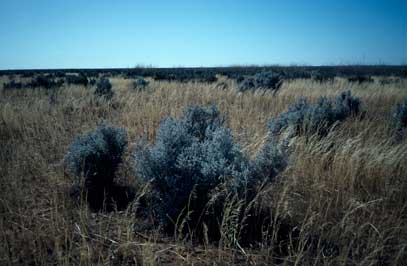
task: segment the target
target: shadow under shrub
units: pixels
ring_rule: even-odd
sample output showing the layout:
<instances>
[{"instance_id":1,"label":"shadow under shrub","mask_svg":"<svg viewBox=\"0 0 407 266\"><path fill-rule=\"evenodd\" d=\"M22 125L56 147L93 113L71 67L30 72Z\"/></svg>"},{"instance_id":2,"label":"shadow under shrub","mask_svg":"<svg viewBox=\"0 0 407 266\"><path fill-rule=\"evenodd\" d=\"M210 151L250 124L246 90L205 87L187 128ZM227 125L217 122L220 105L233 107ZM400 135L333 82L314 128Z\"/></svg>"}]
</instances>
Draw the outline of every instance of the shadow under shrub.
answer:
<instances>
[{"instance_id":1,"label":"shadow under shrub","mask_svg":"<svg viewBox=\"0 0 407 266\"><path fill-rule=\"evenodd\" d=\"M119 165L122 161L122 157L127 145L127 135L124 129L103 125L98 127L95 131L79 136L70 146L67 154L65 158L66 167L69 173L79 178L84 177L84 180L79 180L75 186L71 189L71 196L85 195L90 208L94 210L100 210L105 209L109 211L115 208L121 209L126 207L129 202L134 198L135 194L132 188L120 186L114 183L115 174Z\"/></svg>"}]
</instances>

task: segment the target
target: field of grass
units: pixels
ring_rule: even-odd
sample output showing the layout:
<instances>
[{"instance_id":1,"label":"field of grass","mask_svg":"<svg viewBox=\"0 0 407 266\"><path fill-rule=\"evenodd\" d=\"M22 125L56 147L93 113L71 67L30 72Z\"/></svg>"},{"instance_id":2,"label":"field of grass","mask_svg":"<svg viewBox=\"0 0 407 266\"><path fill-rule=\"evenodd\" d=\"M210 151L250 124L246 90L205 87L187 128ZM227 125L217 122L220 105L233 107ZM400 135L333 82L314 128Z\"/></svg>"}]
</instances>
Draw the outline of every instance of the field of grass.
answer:
<instances>
[{"instance_id":1,"label":"field of grass","mask_svg":"<svg viewBox=\"0 0 407 266\"><path fill-rule=\"evenodd\" d=\"M95 97L93 87L65 86L53 91L38 89L0 91L0 265L268 265L403 265L407 260L407 140L393 144L389 135L389 118L391 110L407 96L407 80L383 85L376 83L351 83L343 79L322 83L306 80L293 80L284 83L278 93L258 92L237 93L235 81L221 78L214 84L152 81L145 90L138 91L130 88L130 80L113 76L111 80L115 94L110 101ZM131 206L125 211L95 213L90 211L85 203L75 206L67 192L74 181L64 170L64 157L69 146L77 135L94 130L103 121L127 129L130 143L125 159L119 170L119 182L135 186L141 195L143 187L133 169L132 149L137 141L144 137L153 142L161 119L167 116L179 116L185 107L195 105L206 106L215 103L226 117L227 126L231 128L236 140L248 154L253 155L265 141L267 134L267 120L286 110L289 105L304 95L314 102L319 96L332 97L348 89L362 100L362 113L334 127L326 137L299 136L292 142L288 168L278 176L277 181L259 190L259 204L266 205L272 212L274 234L268 239L254 245L243 246L229 241L223 236L219 242L198 242L180 235L165 235L136 215ZM285 239L285 249L278 251L278 231L285 221L292 226ZM219 81L228 84L227 90L216 87ZM0 83L7 81L4 76Z\"/></svg>"}]
</instances>

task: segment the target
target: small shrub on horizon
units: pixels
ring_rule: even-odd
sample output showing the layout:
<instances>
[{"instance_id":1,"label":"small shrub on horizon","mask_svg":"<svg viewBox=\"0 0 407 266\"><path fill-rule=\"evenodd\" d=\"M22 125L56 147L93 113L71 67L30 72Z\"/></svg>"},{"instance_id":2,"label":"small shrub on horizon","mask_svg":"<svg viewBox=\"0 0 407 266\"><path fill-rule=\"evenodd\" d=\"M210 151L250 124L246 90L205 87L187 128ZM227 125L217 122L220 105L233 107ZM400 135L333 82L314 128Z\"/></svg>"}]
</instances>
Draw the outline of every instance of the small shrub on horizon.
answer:
<instances>
[{"instance_id":1,"label":"small shrub on horizon","mask_svg":"<svg viewBox=\"0 0 407 266\"><path fill-rule=\"evenodd\" d=\"M335 73L329 71L313 70L312 72L311 70L311 75L310 75L312 80L322 83L323 82L330 82L334 81L336 75L335 74Z\"/></svg>"},{"instance_id":2,"label":"small shrub on horizon","mask_svg":"<svg viewBox=\"0 0 407 266\"><path fill-rule=\"evenodd\" d=\"M22 82L17 82L14 80L10 80L12 81L3 84L3 89L6 90L21 89L23 86Z\"/></svg>"},{"instance_id":3,"label":"small shrub on horizon","mask_svg":"<svg viewBox=\"0 0 407 266\"><path fill-rule=\"evenodd\" d=\"M283 81L282 76L278 75L273 72L269 71L267 72L261 72L256 74L252 77L249 77L245 79L239 84L238 89L240 92L249 91L253 91L257 89L269 89L267 90L277 91L281 86Z\"/></svg>"},{"instance_id":4,"label":"small shrub on horizon","mask_svg":"<svg viewBox=\"0 0 407 266\"><path fill-rule=\"evenodd\" d=\"M60 87L63 85L64 81L60 79L61 80L54 80L52 76L53 75L40 75L34 78L33 78L31 82L27 84L28 87L35 88L41 88L50 89Z\"/></svg>"},{"instance_id":5,"label":"small shrub on horizon","mask_svg":"<svg viewBox=\"0 0 407 266\"><path fill-rule=\"evenodd\" d=\"M89 85L93 86L97 84L95 83L97 82L95 78L91 78L89 81Z\"/></svg>"},{"instance_id":6,"label":"small shrub on horizon","mask_svg":"<svg viewBox=\"0 0 407 266\"><path fill-rule=\"evenodd\" d=\"M374 82L374 81L370 76L356 75L357 76L352 76L347 78L348 81L351 82L361 83L366 82Z\"/></svg>"},{"instance_id":7,"label":"small shrub on horizon","mask_svg":"<svg viewBox=\"0 0 407 266\"><path fill-rule=\"evenodd\" d=\"M254 79L258 88L269 89L273 90L274 91L278 90L282 84L283 81L281 76L280 75L270 71L266 72L262 72L258 73L254 76Z\"/></svg>"},{"instance_id":8,"label":"small shrub on horizon","mask_svg":"<svg viewBox=\"0 0 407 266\"><path fill-rule=\"evenodd\" d=\"M78 75L74 75L70 74L71 75L65 75L65 78L68 85L81 85L86 87L87 86L89 82L88 79L84 73L79 73Z\"/></svg>"},{"instance_id":9,"label":"small shrub on horizon","mask_svg":"<svg viewBox=\"0 0 407 266\"><path fill-rule=\"evenodd\" d=\"M134 80L132 84L133 89L138 90L143 90L148 86L149 82L142 78L138 78Z\"/></svg>"},{"instance_id":10,"label":"small shrub on horizon","mask_svg":"<svg viewBox=\"0 0 407 266\"><path fill-rule=\"evenodd\" d=\"M114 94L111 83L110 83L109 79L102 77L97 84L96 90L95 91L95 95L100 96L98 97L103 97L108 100L112 98Z\"/></svg>"}]
</instances>

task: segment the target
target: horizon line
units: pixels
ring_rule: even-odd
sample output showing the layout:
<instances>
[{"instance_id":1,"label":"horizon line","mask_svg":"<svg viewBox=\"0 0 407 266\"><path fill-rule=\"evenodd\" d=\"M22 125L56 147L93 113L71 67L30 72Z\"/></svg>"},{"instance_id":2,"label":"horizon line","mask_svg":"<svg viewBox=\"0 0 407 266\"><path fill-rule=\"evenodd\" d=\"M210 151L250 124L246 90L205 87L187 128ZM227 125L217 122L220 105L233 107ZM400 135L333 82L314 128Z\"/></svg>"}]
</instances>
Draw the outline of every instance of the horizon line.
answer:
<instances>
[{"instance_id":1,"label":"horizon line","mask_svg":"<svg viewBox=\"0 0 407 266\"><path fill-rule=\"evenodd\" d=\"M195 69L226 68L234 68L232 67L251 68L249 67L256 68L285 67L407 67L407 63L393 64L380 63L376 64L366 64L358 63L356 64L324 64L320 65L304 64L233 64L229 65L207 66L171 66L169 67L139 64L132 67L83 67L85 68L77 67L55 68L14 68L0 69L0 71L35 71L58 70L91 70L130 69L191 69Z\"/></svg>"}]
</instances>

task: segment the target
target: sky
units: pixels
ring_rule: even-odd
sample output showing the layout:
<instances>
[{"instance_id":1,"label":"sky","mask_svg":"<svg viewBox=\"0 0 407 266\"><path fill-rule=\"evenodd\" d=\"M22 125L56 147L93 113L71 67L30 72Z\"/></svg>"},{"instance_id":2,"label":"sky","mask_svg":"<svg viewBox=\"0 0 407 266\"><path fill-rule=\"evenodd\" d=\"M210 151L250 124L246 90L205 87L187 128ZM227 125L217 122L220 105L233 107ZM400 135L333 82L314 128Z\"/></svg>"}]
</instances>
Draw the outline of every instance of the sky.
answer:
<instances>
[{"instance_id":1,"label":"sky","mask_svg":"<svg viewBox=\"0 0 407 266\"><path fill-rule=\"evenodd\" d=\"M358 64L407 64L407 0L234 0L188 0L183 1L169 0L110 0L0 0L0 69L96 68L116 68L142 66L167 67L199 67L242 65L325 65Z\"/></svg>"}]
</instances>

